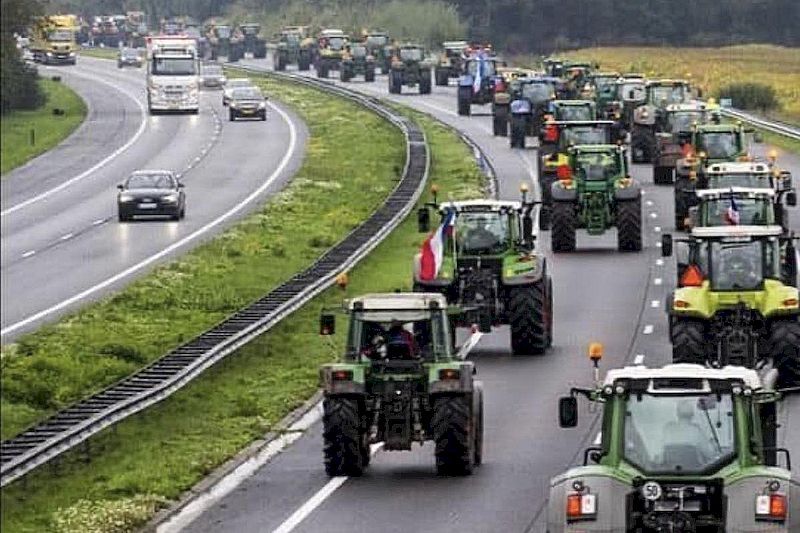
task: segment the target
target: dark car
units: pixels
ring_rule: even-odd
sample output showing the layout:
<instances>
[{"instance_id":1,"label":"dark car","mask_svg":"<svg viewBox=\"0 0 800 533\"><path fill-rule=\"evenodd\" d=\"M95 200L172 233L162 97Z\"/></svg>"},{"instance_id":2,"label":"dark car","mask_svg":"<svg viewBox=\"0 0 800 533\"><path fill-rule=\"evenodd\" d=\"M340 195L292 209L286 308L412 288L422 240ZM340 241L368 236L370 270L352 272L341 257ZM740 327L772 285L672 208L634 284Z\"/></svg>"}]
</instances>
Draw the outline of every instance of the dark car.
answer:
<instances>
[{"instance_id":1,"label":"dark car","mask_svg":"<svg viewBox=\"0 0 800 533\"><path fill-rule=\"evenodd\" d=\"M255 87L244 88L236 89L231 92L231 98L228 105L230 122L239 118L259 118L263 121L267 119L266 99L260 90Z\"/></svg>"},{"instance_id":2,"label":"dark car","mask_svg":"<svg viewBox=\"0 0 800 533\"><path fill-rule=\"evenodd\" d=\"M139 68L142 66L143 62L142 56L139 50L131 48L124 48L119 51L117 60L118 68L122 68L126 66L132 66Z\"/></svg>"},{"instance_id":3,"label":"dark car","mask_svg":"<svg viewBox=\"0 0 800 533\"><path fill-rule=\"evenodd\" d=\"M121 222L132 220L134 216L140 215L155 216L167 216L174 220L181 220L185 215L185 195L182 185L173 172L166 170L144 170L132 173L122 184L118 185L118 217Z\"/></svg>"}]
</instances>

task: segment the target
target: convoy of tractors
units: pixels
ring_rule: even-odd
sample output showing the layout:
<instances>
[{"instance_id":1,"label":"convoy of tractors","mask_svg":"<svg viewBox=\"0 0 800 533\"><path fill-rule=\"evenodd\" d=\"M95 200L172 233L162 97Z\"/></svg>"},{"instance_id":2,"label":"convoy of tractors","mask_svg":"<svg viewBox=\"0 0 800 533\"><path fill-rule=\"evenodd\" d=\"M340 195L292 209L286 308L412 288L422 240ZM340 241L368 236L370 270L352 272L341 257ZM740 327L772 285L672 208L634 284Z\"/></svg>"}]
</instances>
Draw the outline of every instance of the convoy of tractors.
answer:
<instances>
[{"instance_id":1,"label":"convoy of tractors","mask_svg":"<svg viewBox=\"0 0 800 533\"><path fill-rule=\"evenodd\" d=\"M490 107L493 135L507 139L512 150L535 146L538 164L538 193L522 186L519 200L438 201L436 197L417 211L419 231L428 235L413 262L412 292L366 295L348 300L338 312L346 317L344 357L322 367L324 466L330 476L360 476L370 463L372 444L382 443L384 450L410 450L413 443L432 441L437 472L448 475L469 475L483 462L483 386L467 356L476 336L508 325L511 352L517 356L545 354L558 339L554 334L551 266L538 231L550 231L549 247L554 254L575 252L579 230L592 237L614 232L618 252L634 253L643 251L642 182L631 177L632 164L652 164L652 184L674 188L675 234L664 233L659 244L663 257L675 257L677 274L665 306L673 364L660 368L629 366L599 375L602 345L590 345L594 386L573 389L557 404L561 427L578 425L578 396L600 405L601 434L578 466L551 480L547 519L549 533L568 531L800 531L800 496L785 449L776 448L776 405L787 390L800 385L800 316L797 238L790 229L787 208L797 203L791 175L772 156L760 161L749 154L754 132L740 123L725 122L714 100L701 101L702 94L686 80L648 79L639 74L602 71L595 63L546 58L536 70L508 66L489 45L449 40L436 57L421 43L398 41L377 28L349 34L341 29L286 25L269 44L260 34L260 24L213 20L206 23L187 57L235 60L271 56L274 70L314 71L317 77L328 78L334 70L341 82L373 82L382 73L390 94L402 94L404 86L424 95L455 80L454 112L468 118L476 105ZM36 62L75 63L77 18L53 15L36 21L31 47ZM131 12L125 17L100 17L89 32L110 46L146 35L144 17ZM185 18L161 21L161 34L175 36L200 26ZM320 334L336 335L335 311L327 309L320 316ZM468 328L473 336L460 347L456 345L456 328ZM165 45L150 54L169 53Z\"/></svg>"}]
</instances>

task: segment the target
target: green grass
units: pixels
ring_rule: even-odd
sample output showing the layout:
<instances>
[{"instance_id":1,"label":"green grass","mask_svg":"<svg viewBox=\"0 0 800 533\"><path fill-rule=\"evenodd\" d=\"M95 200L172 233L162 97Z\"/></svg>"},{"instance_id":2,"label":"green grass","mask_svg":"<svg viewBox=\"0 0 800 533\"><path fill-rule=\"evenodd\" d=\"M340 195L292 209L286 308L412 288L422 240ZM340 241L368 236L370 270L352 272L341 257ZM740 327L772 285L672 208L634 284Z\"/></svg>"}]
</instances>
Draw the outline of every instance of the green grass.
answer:
<instances>
[{"instance_id":1,"label":"green grass","mask_svg":"<svg viewBox=\"0 0 800 533\"><path fill-rule=\"evenodd\" d=\"M118 56L118 49L114 48L81 48L78 52L79 57L78 59L80 62L80 56L95 57L93 58L108 59L117 60Z\"/></svg>"},{"instance_id":2,"label":"green grass","mask_svg":"<svg viewBox=\"0 0 800 533\"><path fill-rule=\"evenodd\" d=\"M77 451L65 455L55 476L48 466L28 476L24 483L18 481L2 491L2 529L9 532L54 530L73 531L125 531L143 522L158 507L175 498L247 444L260 436L317 390L318 364L334 359L343 343L342 334L347 329L341 324L333 346L316 334L319 309L324 305L337 305L343 298L366 292L411 289L411 260L423 237L416 232L415 217L410 217L350 273L350 286L345 290L331 288L275 328L221 363L183 390L158 405L91 439L95 455L88 465ZM418 114L412 114L424 127L432 149L431 181L458 198L480 196L482 180L470 152L451 131ZM342 145L337 138L316 138L305 165L325 164L326 169ZM385 142L368 129L367 116L352 117L365 128L352 135L367 134L375 145ZM317 132L319 117L307 120L313 134ZM336 98L325 97L327 106L341 105ZM333 111L340 122L349 123L348 117ZM258 215L243 225L262 224ZM234 240L237 249L247 249L243 242ZM113 521L124 525L116 530L110 526ZM160 325L161 333L169 331L166 324ZM358 167L371 164L362 159ZM340 193L337 201L350 197ZM345 137L350 143L359 137ZM366 192L351 197L364 198ZM270 89L279 87L269 82Z\"/></svg>"},{"instance_id":3,"label":"green grass","mask_svg":"<svg viewBox=\"0 0 800 533\"><path fill-rule=\"evenodd\" d=\"M4 175L38 155L52 148L62 141L82 123L87 113L86 105L78 95L64 84L42 77L39 82L46 97L46 103L38 109L27 111L15 111L3 116L0 122L0 175ZM64 109L64 115L53 115L54 108ZM31 131L33 131L33 144L31 140Z\"/></svg>"},{"instance_id":4,"label":"green grass","mask_svg":"<svg viewBox=\"0 0 800 533\"><path fill-rule=\"evenodd\" d=\"M761 132L765 143L800 155L800 141L781 135L758 129ZM780 150L779 153L779 157L778 161L780 162Z\"/></svg>"}]
</instances>

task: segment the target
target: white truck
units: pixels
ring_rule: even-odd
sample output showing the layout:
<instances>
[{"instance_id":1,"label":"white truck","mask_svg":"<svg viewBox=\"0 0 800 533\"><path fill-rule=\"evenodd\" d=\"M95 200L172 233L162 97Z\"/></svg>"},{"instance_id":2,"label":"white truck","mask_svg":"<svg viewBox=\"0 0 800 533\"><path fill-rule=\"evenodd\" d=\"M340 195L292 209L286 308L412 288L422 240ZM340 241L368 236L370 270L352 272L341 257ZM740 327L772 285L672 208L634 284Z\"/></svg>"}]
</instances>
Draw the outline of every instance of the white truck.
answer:
<instances>
[{"instance_id":1,"label":"white truck","mask_svg":"<svg viewBox=\"0 0 800 533\"><path fill-rule=\"evenodd\" d=\"M199 62L196 39L180 36L156 36L148 39L147 54L148 63L147 74L147 87L148 107L151 114L172 111L181 111L195 114L199 113Z\"/></svg>"}]
</instances>

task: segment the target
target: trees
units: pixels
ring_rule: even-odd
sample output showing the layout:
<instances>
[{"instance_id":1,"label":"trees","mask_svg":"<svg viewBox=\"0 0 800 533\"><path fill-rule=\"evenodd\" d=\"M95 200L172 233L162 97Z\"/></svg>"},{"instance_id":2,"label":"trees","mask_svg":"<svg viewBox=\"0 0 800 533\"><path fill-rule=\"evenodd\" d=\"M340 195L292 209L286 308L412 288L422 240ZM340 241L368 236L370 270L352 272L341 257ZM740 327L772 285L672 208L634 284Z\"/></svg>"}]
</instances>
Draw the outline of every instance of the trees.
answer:
<instances>
[{"instance_id":1,"label":"trees","mask_svg":"<svg viewBox=\"0 0 800 533\"><path fill-rule=\"evenodd\" d=\"M11 110L35 108L43 102L44 98L37 82L37 75L35 70L25 65L16 46L15 32L23 31L27 27L34 16L40 12L41 7L36 1L28 0L2 0L1 8L2 10L0 30L0 69L2 73L0 80L0 112L4 114Z\"/></svg>"}]
</instances>

